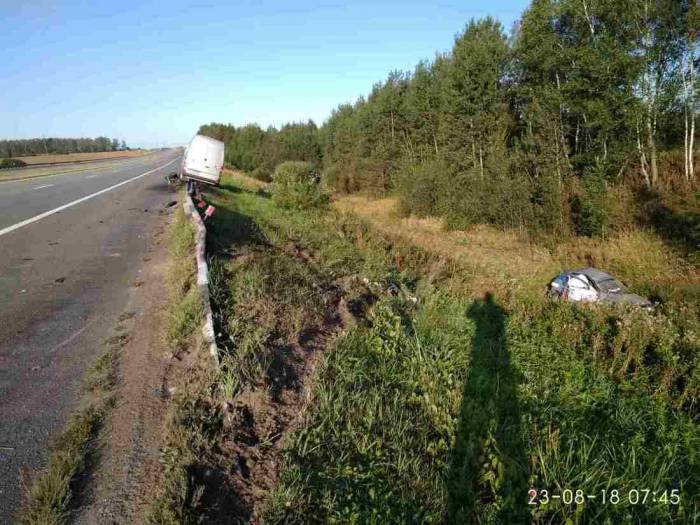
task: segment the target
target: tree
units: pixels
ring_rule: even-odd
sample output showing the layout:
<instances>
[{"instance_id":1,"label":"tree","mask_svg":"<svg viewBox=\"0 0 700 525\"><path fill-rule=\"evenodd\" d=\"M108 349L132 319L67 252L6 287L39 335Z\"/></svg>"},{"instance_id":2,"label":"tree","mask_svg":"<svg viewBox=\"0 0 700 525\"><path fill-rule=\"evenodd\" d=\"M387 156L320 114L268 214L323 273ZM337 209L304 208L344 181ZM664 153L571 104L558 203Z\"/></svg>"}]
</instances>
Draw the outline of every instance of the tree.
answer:
<instances>
[{"instance_id":1,"label":"tree","mask_svg":"<svg viewBox=\"0 0 700 525\"><path fill-rule=\"evenodd\" d=\"M676 70L679 66L683 45L684 24L687 19L687 5L677 0L640 0L632 3L631 13L634 30L634 53L639 62L640 72L635 87L639 107L635 120L637 140L641 169L647 187L652 188L658 184L657 144L658 124L659 116L670 107L677 98L676 94L678 89Z\"/></svg>"},{"instance_id":2,"label":"tree","mask_svg":"<svg viewBox=\"0 0 700 525\"><path fill-rule=\"evenodd\" d=\"M683 79L682 102L684 113L684 166L686 183L694 180L694 155L695 119L698 107L698 102L696 96L696 62L700 57L698 46L700 31L700 6L696 3L692 3L689 7L686 26L681 70L681 74Z\"/></svg>"},{"instance_id":3,"label":"tree","mask_svg":"<svg viewBox=\"0 0 700 525\"><path fill-rule=\"evenodd\" d=\"M480 178L484 180L486 157L493 152L508 131L508 117L504 85L509 52L506 38L500 23L489 17L478 21L472 20L461 35L457 37L447 75L445 99L445 114L441 129L446 148L447 159L464 169L472 168L478 171Z\"/></svg>"}]
</instances>

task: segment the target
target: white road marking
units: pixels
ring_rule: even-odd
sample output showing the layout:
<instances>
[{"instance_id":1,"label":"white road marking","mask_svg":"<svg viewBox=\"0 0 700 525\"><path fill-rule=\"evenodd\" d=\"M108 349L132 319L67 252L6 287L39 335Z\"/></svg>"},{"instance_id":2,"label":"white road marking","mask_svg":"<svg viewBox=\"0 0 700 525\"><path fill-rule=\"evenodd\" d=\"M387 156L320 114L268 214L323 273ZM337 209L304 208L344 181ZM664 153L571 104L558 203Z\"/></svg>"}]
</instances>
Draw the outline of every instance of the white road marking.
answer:
<instances>
[{"instance_id":1,"label":"white road marking","mask_svg":"<svg viewBox=\"0 0 700 525\"><path fill-rule=\"evenodd\" d=\"M97 174L93 174L95 175L91 175L84 177L87 179L89 179L94 178L98 176Z\"/></svg>"},{"instance_id":2,"label":"white road marking","mask_svg":"<svg viewBox=\"0 0 700 525\"><path fill-rule=\"evenodd\" d=\"M178 160L178 158L176 158L163 165L109 187L56 208L40 214L0 230L0 236L10 233L22 227L33 223L88 200L117 188L135 180L139 179L143 177L168 166Z\"/></svg>"},{"instance_id":3,"label":"white road marking","mask_svg":"<svg viewBox=\"0 0 700 525\"><path fill-rule=\"evenodd\" d=\"M90 321L82 328L73 334L68 338L62 342L51 349L48 353L52 353L66 345L78 337L91 325L93 321Z\"/></svg>"},{"instance_id":4,"label":"white road marking","mask_svg":"<svg viewBox=\"0 0 700 525\"><path fill-rule=\"evenodd\" d=\"M35 190L43 189L46 188L56 186L53 184L46 184L48 185L44 185L33 188Z\"/></svg>"}]
</instances>

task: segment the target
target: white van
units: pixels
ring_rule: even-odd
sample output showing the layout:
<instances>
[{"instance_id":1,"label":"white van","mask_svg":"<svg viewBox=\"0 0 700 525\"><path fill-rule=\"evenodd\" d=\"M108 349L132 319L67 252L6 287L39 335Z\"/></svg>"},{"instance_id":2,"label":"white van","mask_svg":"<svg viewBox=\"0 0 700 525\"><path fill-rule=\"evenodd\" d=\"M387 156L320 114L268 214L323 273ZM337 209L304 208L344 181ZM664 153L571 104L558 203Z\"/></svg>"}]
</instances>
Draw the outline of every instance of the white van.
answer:
<instances>
[{"instance_id":1,"label":"white van","mask_svg":"<svg viewBox=\"0 0 700 525\"><path fill-rule=\"evenodd\" d=\"M218 140L198 134L194 136L185 151L181 167L180 177L184 179L189 179L213 185L218 185L224 160L224 143Z\"/></svg>"}]
</instances>

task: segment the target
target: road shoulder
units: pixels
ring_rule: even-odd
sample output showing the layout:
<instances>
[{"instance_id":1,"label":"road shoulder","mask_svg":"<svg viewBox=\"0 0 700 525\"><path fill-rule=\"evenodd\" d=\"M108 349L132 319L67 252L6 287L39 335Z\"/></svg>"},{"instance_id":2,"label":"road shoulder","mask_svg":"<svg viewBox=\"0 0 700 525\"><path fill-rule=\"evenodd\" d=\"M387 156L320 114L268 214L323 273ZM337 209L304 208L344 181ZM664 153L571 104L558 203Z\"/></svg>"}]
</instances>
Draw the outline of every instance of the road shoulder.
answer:
<instances>
[{"instance_id":1,"label":"road shoulder","mask_svg":"<svg viewBox=\"0 0 700 525\"><path fill-rule=\"evenodd\" d=\"M173 219L171 212L166 219L155 226L153 247L147 256L142 276L134 285L136 289L128 311L123 316L129 335L129 340L122 349L116 404L105 427L101 441L101 459L91 477L90 489L85 495L77 514L76 523L138 523L150 493L149 489L156 481L160 471L159 464L160 437L167 404L168 391L166 383L172 359L166 348L163 330L168 300L167 278L170 261L165 233Z\"/></svg>"}]
</instances>

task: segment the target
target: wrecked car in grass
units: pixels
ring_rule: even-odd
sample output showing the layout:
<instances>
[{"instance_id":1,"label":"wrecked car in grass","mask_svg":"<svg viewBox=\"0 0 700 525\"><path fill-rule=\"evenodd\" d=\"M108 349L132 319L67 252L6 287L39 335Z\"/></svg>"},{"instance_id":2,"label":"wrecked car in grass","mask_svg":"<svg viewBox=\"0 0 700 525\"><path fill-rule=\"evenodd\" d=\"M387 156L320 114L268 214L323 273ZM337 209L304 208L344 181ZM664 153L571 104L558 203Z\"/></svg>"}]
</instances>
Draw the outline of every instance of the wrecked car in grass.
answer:
<instances>
[{"instance_id":1,"label":"wrecked car in grass","mask_svg":"<svg viewBox=\"0 0 700 525\"><path fill-rule=\"evenodd\" d=\"M578 270L567 270L550 281L547 290L549 296L575 302L598 302L612 304L622 304L636 306L649 310L653 308L653 304L647 299L639 295L629 292L623 284L611 275L595 268L585 268Z\"/></svg>"}]
</instances>

